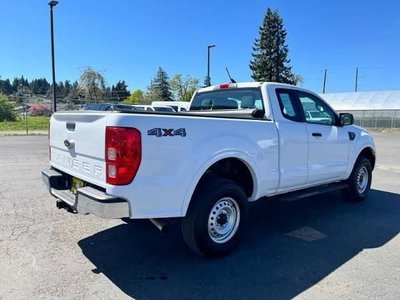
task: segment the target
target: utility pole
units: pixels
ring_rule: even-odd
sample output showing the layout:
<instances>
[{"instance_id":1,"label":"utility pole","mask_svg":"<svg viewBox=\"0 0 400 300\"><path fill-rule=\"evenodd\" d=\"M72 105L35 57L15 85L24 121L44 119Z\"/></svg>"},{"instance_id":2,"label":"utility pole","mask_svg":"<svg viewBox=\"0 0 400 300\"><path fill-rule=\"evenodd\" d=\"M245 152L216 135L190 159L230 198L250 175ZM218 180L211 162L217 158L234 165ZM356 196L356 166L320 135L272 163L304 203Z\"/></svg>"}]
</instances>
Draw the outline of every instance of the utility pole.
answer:
<instances>
[{"instance_id":1,"label":"utility pole","mask_svg":"<svg viewBox=\"0 0 400 300\"><path fill-rule=\"evenodd\" d=\"M358 67L356 67L355 83L355 92L358 92L358 75L359 71L358 73Z\"/></svg>"},{"instance_id":2,"label":"utility pole","mask_svg":"<svg viewBox=\"0 0 400 300\"><path fill-rule=\"evenodd\" d=\"M51 51L52 71L53 91L53 111L56 112L56 89L55 70L55 62L54 43L54 35L53 16L53 9L58 3L58 1L51 1L47 4L50 6L50 16L51 36Z\"/></svg>"},{"instance_id":3,"label":"utility pole","mask_svg":"<svg viewBox=\"0 0 400 300\"><path fill-rule=\"evenodd\" d=\"M327 75L327 70L326 68L324 74L323 89L323 93L324 95L326 91L326 87Z\"/></svg>"}]
</instances>

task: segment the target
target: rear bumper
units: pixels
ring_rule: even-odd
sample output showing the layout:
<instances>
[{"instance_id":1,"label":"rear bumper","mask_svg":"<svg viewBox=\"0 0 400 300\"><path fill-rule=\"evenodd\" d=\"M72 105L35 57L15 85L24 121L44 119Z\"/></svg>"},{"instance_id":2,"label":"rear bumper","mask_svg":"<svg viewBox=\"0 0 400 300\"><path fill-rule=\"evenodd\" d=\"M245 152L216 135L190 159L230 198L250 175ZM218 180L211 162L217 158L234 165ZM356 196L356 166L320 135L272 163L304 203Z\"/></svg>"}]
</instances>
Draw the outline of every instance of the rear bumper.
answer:
<instances>
[{"instance_id":1,"label":"rear bumper","mask_svg":"<svg viewBox=\"0 0 400 300\"><path fill-rule=\"evenodd\" d=\"M81 214L93 214L103 218L125 218L130 216L130 211L128 202L123 199L114 197L94 188L89 186L83 187L78 189L76 194L72 193L66 186L63 174L53 169L46 169L41 172L43 181L47 187L48 191L56 198L64 202L73 210Z\"/></svg>"}]
</instances>

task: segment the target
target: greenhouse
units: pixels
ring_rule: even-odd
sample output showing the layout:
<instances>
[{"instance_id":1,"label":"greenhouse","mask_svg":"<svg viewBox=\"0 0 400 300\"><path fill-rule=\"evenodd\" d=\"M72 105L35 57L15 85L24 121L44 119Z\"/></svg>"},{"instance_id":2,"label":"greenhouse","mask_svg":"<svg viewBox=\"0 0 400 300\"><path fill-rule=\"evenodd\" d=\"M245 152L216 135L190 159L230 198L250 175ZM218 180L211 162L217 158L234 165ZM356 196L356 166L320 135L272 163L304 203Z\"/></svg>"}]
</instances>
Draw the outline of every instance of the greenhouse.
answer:
<instances>
[{"instance_id":1,"label":"greenhouse","mask_svg":"<svg viewBox=\"0 0 400 300\"><path fill-rule=\"evenodd\" d=\"M382 91L378 92L363 92L341 93L319 94L324 99L338 112L349 112L353 114L355 119L355 124L365 127L374 128L400 128L400 91Z\"/></svg>"}]
</instances>

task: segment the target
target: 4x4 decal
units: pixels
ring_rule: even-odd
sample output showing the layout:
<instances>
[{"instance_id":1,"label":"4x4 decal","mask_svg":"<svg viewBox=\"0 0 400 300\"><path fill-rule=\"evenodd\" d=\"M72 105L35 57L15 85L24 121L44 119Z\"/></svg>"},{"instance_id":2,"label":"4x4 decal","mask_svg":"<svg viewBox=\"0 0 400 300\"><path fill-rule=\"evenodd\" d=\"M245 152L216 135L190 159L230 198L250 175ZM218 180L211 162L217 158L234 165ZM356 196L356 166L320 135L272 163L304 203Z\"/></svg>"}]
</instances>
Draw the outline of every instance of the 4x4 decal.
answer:
<instances>
[{"instance_id":1,"label":"4x4 decal","mask_svg":"<svg viewBox=\"0 0 400 300\"><path fill-rule=\"evenodd\" d=\"M185 137L186 135L186 129L184 128L174 129L158 128L154 128L147 131L147 135L151 136L162 137L167 137L178 136Z\"/></svg>"}]
</instances>

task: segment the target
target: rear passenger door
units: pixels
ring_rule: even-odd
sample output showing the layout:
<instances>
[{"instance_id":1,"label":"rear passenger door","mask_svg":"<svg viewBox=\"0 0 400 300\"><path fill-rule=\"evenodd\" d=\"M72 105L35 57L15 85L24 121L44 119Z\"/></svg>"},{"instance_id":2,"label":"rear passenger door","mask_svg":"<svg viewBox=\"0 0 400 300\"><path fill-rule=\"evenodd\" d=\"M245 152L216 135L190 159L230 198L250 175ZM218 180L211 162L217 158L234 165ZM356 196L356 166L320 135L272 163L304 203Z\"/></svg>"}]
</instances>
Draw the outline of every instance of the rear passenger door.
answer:
<instances>
[{"instance_id":1,"label":"rear passenger door","mask_svg":"<svg viewBox=\"0 0 400 300\"><path fill-rule=\"evenodd\" d=\"M347 131L342 127L336 125L339 124L337 115L327 104L318 97L309 93L301 91L296 91L297 99L302 109L308 137L309 150L308 151L308 175L307 184L315 184L336 179L340 177L346 172L347 168L350 141Z\"/></svg>"}]
</instances>

